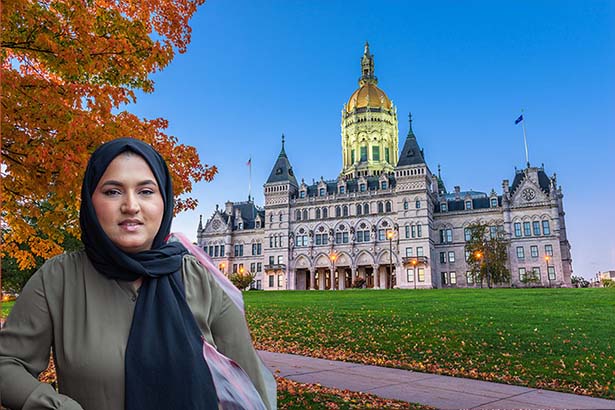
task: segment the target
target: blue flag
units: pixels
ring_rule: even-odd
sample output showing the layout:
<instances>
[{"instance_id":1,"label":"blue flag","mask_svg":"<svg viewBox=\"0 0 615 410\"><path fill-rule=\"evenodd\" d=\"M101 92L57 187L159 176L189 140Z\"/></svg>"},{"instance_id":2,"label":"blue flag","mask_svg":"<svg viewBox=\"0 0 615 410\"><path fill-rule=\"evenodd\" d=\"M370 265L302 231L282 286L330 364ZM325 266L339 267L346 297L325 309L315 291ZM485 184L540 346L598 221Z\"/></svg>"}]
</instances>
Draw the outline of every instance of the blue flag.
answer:
<instances>
[{"instance_id":1,"label":"blue flag","mask_svg":"<svg viewBox=\"0 0 615 410\"><path fill-rule=\"evenodd\" d=\"M520 115L515 121L515 125L516 125L523 121L523 115Z\"/></svg>"}]
</instances>

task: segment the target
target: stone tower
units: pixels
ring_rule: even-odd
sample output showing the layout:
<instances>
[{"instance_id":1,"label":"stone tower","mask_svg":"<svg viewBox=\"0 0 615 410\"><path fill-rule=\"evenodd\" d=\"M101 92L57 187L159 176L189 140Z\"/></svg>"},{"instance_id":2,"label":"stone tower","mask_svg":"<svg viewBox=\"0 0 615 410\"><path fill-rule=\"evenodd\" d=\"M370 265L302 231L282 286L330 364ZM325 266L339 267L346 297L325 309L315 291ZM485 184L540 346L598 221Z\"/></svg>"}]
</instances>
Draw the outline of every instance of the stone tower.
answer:
<instances>
[{"instance_id":1,"label":"stone tower","mask_svg":"<svg viewBox=\"0 0 615 410\"><path fill-rule=\"evenodd\" d=\"M359 80L359 87L351 96L342 111L342 150L343 168L340 174L344 177L356 178L362 176L378 175L393 172L398 158L398 123L395 107L384 91L377 87L378 81L374 69L374 57L370 52L367 41L361 61L361 76Z\"/></svg>"}]
</instances>

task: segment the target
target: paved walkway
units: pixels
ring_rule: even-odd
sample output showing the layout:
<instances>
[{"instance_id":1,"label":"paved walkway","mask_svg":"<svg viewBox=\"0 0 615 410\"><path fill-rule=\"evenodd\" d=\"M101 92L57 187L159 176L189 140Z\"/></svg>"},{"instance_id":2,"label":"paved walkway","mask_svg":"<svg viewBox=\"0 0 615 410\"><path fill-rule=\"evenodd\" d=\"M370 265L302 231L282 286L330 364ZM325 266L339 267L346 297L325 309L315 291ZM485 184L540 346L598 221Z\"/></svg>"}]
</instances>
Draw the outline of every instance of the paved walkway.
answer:
<instances>
[{"instance_id":1,"label":"paved walkway","mask_svg":"<svg viewBox=\"0 0 615 410\"><path fill-rule=\"evenodd\" d=\"M317 383L329 387L369 393L385 398L418 403L435 407L439 409L615 409L615 401L517 386L396 369L312 358L296 355L259 351L260 355L271 371L279 370L280 376L302 383Z\"/></svg>"}]
</instances>

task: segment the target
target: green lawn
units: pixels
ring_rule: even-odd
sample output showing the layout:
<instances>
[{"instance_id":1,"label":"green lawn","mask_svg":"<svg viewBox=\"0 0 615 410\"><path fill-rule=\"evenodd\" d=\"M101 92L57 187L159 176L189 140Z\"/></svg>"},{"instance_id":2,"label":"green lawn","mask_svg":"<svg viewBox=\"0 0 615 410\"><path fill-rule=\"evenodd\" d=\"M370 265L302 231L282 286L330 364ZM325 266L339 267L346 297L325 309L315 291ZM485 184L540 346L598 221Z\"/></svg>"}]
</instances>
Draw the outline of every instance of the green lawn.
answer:
<instances>
[{"instance_id":1,"label":"green lawn","mask_svg":"<svg viewBox=\"0 0 615 410\"><path fill-rule=\"evenodd\" d=\"M6 318L11 309L14 304L14 301L10 301L12 302L0 302L1 306L0 314L0 318Z\"/></svg>"},{"instance_id":2,"label":"green lawn","mask_svg":"<svg viewBox=\"0 0 615 410\"><path fill-rule=\"evenodd\" d=\"M276 292L244 292L248 319L257 347L269 350L418 370L571 392L615 399L615 289L461 289L413 291L393 290L308 291Z\"/></svg>"}]
</instances>

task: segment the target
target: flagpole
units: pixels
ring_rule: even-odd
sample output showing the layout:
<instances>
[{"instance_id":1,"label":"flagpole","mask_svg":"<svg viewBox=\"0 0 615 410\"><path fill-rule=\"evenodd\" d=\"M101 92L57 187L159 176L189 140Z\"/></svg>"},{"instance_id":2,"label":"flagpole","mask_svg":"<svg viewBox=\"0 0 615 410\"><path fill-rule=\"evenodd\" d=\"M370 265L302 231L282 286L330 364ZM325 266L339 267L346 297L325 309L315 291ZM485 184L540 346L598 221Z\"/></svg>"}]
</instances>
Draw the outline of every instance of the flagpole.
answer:
<instances>
[{"instance_id":1,"label":"flagpole","mask_svg":"<svg viewBox=\"0 0 615 410\"><path fill-rule=\"evenodd\" d=\"M249 165L249 191L248 200L250 200L251 196L251 181L252 175L251 171L252 165L251 156L250 154Z\"/></svg>"},{"instance_id":2,"label":"flagpole","mask_svg":"<svg viewBox=\"0 0 615 410\"><path fill-rule=\"evenodd\" d=\"M521 109L522 117L522 122L523 132L525 151L526 162L528 169L530 166L527 141L526 134L525 118L523 109Z\"/></svg>"}]
</instances>

